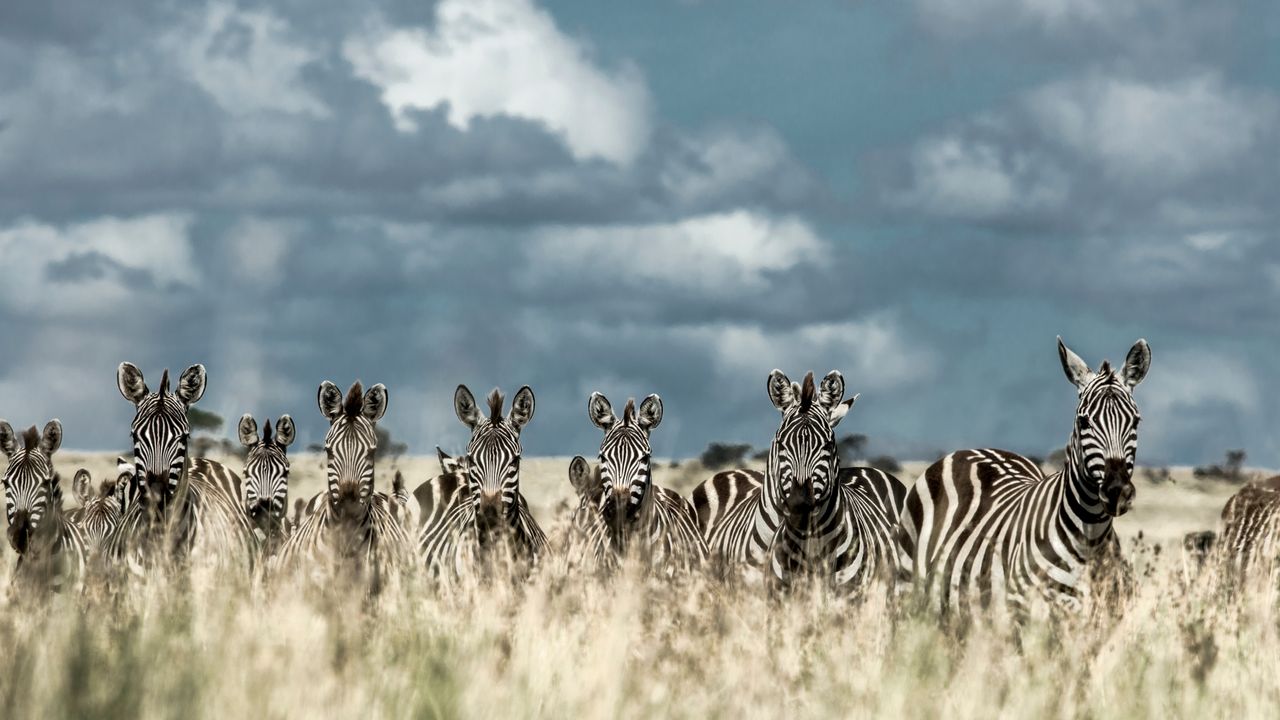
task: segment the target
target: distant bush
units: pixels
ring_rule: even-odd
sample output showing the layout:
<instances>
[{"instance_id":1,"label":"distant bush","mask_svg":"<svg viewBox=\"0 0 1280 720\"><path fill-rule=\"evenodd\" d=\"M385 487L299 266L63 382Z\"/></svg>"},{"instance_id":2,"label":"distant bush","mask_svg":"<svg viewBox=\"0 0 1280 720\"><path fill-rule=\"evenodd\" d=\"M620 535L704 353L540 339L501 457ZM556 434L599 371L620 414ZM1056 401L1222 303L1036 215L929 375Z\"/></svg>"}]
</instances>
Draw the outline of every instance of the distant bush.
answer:
<instances>
[{"instance_id":1,"label":"distant bush","mask_svg":"<svg viewBox=\"0 0 1280 720\"><path fill-rule=\"evenodd\" d=\"M838 440L837 445L837 453L842 463L849 464L856 464L864 458L868 441L868 437L864 434L848 434Z\"/></svg>"},{"instance_id":2,"label":"distant bush","mask_svg":"<svg viewBox=\"0 0 1280 720\"><path fill-rule=\"evenodd\" d=\"M705 468L714 470L730 466L739 466L744 464L745 458L752 448L749 444L732 444L711 442L698 459Z\"/></svg>"},{"instance_id":3,"label":"distant bush","mask_svg":"<svg viewBox=\"0 0 1280 720\"><path fill-rule=\"evenodd\" d=\"M1176 482L1169 467L1159 466L1161 467L1143 467L1142 474L1145 479L1153 484L1172 484Z\"/></svg>"},{"instance_id":4,"label":"distant bush","mask_svg":"<svg viewBox=\"0 0 1280 720\"><path fill-rule=\"evenodd\" d=\"M375 430L378 445L375 454L375 458L397 458L407 452L408 448L407 443L403 442L394 441L389 431L380 426L376 426Z\"/></svg>"},{"instance_id":5,"label":"distant bush","mask_svg":"<svg viewBox=\"0 0 1280 720\"><path fill-rule=\"evenodd\" d=\"M1243 467L1248 455L1244 449L1226 450L1224 461L1220 464L1215 464L1203 466L1198 466L1193 469L1193 474L1196 478L1221 480L1231 482L1242 482L1245 478Z\"/></svg>"},{"instance_id":6,"label":"distant bush","mask_svg":"<svg viewBox=\"0 0 1280 720\"><path fill-rule=\"evenodd\" d=\"M901 464L894 457L886 455L882 455L870 459L866 462L869 466L887 473L896 473L901 472L902 468Z\"/></svg>"},{"instance_id":7,"label":"distant bush","mask_svg":"<svg viewBox=\"0 0 1280 720\"><path fill-rule=\"evenodd\" d=\"M755 453L751 456L752 460L757 461L767 461L771 450L767 448Z\"/></svg>"},{"instance_id":8,"label":"distant bush","mask_svg":"<svg viewBox=\"0 0 1280 720\"><path fill-rule=\"evenodd\" d=\"M190 407L187 411L187 416L190 426L193 431L197 431L216 432L221 428L224 422L223 418L215 413L201 409L197 407Z\"/></svg>"}]
</instances>

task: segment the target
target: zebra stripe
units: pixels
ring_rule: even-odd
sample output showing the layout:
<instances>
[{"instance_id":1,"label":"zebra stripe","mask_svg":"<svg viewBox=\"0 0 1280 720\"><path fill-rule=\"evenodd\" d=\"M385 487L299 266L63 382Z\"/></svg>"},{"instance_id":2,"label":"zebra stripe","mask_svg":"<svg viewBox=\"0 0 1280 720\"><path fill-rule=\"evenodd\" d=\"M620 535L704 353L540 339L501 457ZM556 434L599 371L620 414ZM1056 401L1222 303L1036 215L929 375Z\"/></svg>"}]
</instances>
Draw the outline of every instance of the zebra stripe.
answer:
<instances>
[{"instance_id":1,"label":"zebra stripe","mask_svg":"<svg viewBox=\"0 0 1280 720\"><path fill-rule=\"evenodd\" d=\"M337 561L341 566L359 571L369 567L374 574L375 586L383 568L412 563L412 541L391 507L398 501L375 490L376 424L385 414L389 397L385 386L378 383L365 392L358 381L351 386L345 397L333 382L326 381L320 385L317 401L321 412L331 423L324 442L327 461L327 489L310 501L311 512L303 516L295 531L284 541L275 559L275 567L295 567L305 562L314 566Z\"/></svg>"},{"instance_id":2,"label":"zebra stripe","mask_svg":"<svg viewBox=\"0 0 1280 720\"><path fill-rule=\"evenodd\" d=\"M634 400L627 401L621 421L616 417L606 397L594 392L588 403L588 416L604 433L598 455L599 465L592 471L583 457L575 457L570 466L570 480L578 490L580 504L575 516L575 525L585 541L585 550L597 566L603 569L613 568L623 556L634 554L653 569L668 573L699 565L707 558L707 547L698 528L693 506L678 493L652 483L650 433L661 423L663 408L658 395L649 395L637 410Z\"/></svg>"},{"instance_id":3,"label":"zebra stripe","mask_svg":"<svg viewBox=\"0 0 1280 720\"><path fill-rule=\"evenodd\" d=\"M1023 615L1035 601L1078 611L1090 590L1089 580L1112 560L1119 561L1119 544L1111 521L1129 509L1134 495L1132 474L1140 416L1131 393L1150 367L1150 349L1142 339L1133 346L1122 369L1114 372L1105 361L1096 374L1058 339L1058 349L1065 373L1080 391L1076 419L1067 447L1064 471L1046 477L1036 463L1015 453L989 449L960 451L947 456L925 471L910 489L897 536L900 589L914 588L926 593L931 605L944 610L982 606Z\"/></svg>"},{"instance_id":4,"label":"zebra stripe","mask_svg":"<svg viewBox=\"0 0 1280 720\"><path fill-rule=\"evenodd\" d=\"M1240 578L1255 571L1270 572L1280 555L1280 475L1265 480L1250 483L1236 493L1227 501L1222 512L1223 531L1217 543L1217 555L1223 567Z\"/></svg>"},{"instance_id":5,"label":"zebra stripe","mask_svg":"<svg viewBox=\"0 0 1280 720\"><path fill-rule=\"evenodd\" d=\"M62 429L60 421L53 419L46 425L42 434L33 426L23 433L23 448L17 449L14 431L8 422L0 421L0 447L10 461L0 482L4 488L9 543L19 557L14 573L15 582L61 589L63 580L69 576L77 580L82 577L85 565L84 542L79 530L68 514L63 512L60 478L53 468L52 457L61 445Z\"/></svg>"},{"instance_id":6,"label":"zebra stripe","mask_svg":"<svg viewBox=\"0 0 1280 720\"><path fill-rule=\"evenodd\" d=\"M296 435L294 423L289 415L283 415L276 421L274 437L270 420L265 421L259 438L256 420L247 413L238 423L238 435L243 446L247 449L242 501L244 510L265 556L269 557L275 554L292 529L287 514L290 465L287 450Z\"/></svg>"},{"instance_id":7,"label":"zebra stripe","mask_svg":"<svg viewBox=\"0 0 1280 720\"><path fill-rule=\"evenodd\" d=\"M92 477L86 469L77 470L73 483L73 488L81 506L68 515L79 529L84 542L87 557L92 558L98 557L102 550L107 537L119 523L121 514L120 505L116 492L132 471L132 464L119 457L125 472L112 479L103 481L96 493L92 487Z\"/></svg>"},{"instance_id":8,"label":"zebra stripe","mask_svg":"<svg viewBox=\"0 0 1280 720\"><path fill-rule=\"evenodd\" d=\"M766 472L762 475L744 471L714 476L693 492L697 513L712 554L731 566L743 565L748 580L768 578L771 583L785 588L801 577L817 577L844 593L860 592L877 576L893 566L893 532L906 490L892 475L869 468L840 469L833 431L858 396L842 402L845 384L840 373L832 370L816 389L812 373L807 374L803 384L792 383L780 370L773 370L767 384L768 393L783 417L770 448Z\"/></svg>"},{"instance_id":9,"label":"zebra stripe","mask_svg":"<svg viewBox=\"0 0 1280 720\"><path fill-rule=\"evenodd\" d=\"M495 555L491 550L502 548L497 554L537 560L544 552L547 538L531 513L519 487L519 473L521 453L520 432L534 414L534 394L526 385L515 394L509 416L502 416L503 396L496 387L488 396L489 414L483 417L469 389L460 384L455 393L455 410L461 422L473 431L466 456L458 461L459 471L436 477L419 487L414 494L418 497L422 522L418 538L419 553L427 568L436 576L464 576L476 567L476 563Z\"/></svg>"},{"instance_id":10,"label":"zebra stripe","mask_svg":"<svg viewBox=\"0 0 1280 720\"><path fill-rule=\"evenodd\" d=\"M158 392L150 392L139 369L130 363L122 363L118 371L117 384L122 395L136 406L136 414L131 426L134 454L134 472L117 492L121 505L121 520L105 540L105 551L112 557L126 557L130 562L143 563L157 558L182 559L193 553L206 554L237 563L252 559L255 551L254 537L240 503L239 477L217 462L200 458L188 459L190 426L186 411L202 397L207 383L203 365L193 365L181 374L176 390L170 393L168 371L164 371Z\"/></svg>"}]
</instances>

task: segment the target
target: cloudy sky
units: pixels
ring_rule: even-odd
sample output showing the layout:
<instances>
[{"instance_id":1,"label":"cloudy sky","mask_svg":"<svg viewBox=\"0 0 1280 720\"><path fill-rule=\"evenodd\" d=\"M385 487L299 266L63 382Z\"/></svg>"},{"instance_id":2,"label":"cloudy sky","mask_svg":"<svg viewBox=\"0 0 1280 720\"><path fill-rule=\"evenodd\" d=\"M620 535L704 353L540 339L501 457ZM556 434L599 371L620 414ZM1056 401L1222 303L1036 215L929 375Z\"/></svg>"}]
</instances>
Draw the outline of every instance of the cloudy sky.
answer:
<instances>
[{"instance_id":1,"label":"cloudy sky","mask_svg":"<svg viewBox=\"0 0 1280 720\"><path fill-rule=\"evenodd\" d=\"M1138 336L1151 341L1154 367L1136 395L1145 418L1138 456L1147 461L1198 463L1243 446L1256 464L1280 466L1280 18L1274 1L1205 3L1194 0L633 1L503 0L135 3L61 0L0 5L0 416L23 425L61 417L69 448L124 447L132 409L115 390L115 365L130 359L155 383L162 369L205 363L210 386L201 406L227 416L293 414L304 445L323 433L314 393L320 380L386 382L391 394L385 426L417 451L459 447L466 437L450 406L454 386L534 388L538 407L524 438L526 454L594 453L600 437L585 415L588 393L600 389L616 402L657 391L667 412L653 442L659 455L694 455L711 439L767 444L778 420L764 392L767 372L841 369L860 402L839 429L867 433L879 449L911 455L987 444L1043 454L1066 439L1075 399L1054 352L1058 333L1089 362L1120 361Z\"/></svg>"}]
</instances>

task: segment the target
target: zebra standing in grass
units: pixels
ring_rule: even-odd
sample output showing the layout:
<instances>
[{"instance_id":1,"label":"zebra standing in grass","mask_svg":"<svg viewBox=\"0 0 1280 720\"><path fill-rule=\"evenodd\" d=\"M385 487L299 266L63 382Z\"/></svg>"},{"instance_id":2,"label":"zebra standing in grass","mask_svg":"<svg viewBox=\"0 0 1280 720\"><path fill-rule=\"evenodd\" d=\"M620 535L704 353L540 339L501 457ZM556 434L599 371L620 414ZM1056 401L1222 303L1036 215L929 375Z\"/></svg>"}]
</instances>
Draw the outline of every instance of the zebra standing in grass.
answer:
<instances>
[{"instance_id":1,"label":"zebra standing in grass","mask_svg":"<svg viewBox=\"0 0 1280 720\"><path fill-rule=\"evenodd\" d=\"M55 419L49 422L40 434L33 426L22 434L22 449L17 447L15 434L9 423L0 420L0 448L9 459L9 464L1 480L5 496L9 543L18 555L15 580L60 588L64 576L78 577L83 573L85 561L84 544L79 529L63 511L60 479L52 464L52 456L59 449L62 439L62 424Z\"/></svg>"},{"instance_id":2,"label":"zebra standing in grass","mask_svg":"<svg viewBox=\"0 0 1280 720\"><path fill-rule=\"evenodd\" d=\"M337 560L358 572L371 565L376 589L384 567L411 563L413 557L411 538L393 512L394 497L375 490L376 424L385 414L389 395L384 385L376 383L366 393L358 381L351 386L345 397L334 383L325 380L319 387L317 401L321 413L330 423L324 442L327 464L327 489L311 500L315 510L302 518L301 523L283 544L276 558L277 565L289 567L304 561L319 563Z\"/></svg>"},{"instance_id":3,"label":"zebra standing in grass","mask_svg":"<svg viewBox=\"0 0 1280 720\"><path fill-rule=\"evenodd\" d=\"M1108 569L1109 561L1119 561L1119 545L1112 522L1130 508L1135 492L1132 480L1139 414L1132 393L1148 372L1152 353L1144 339L1133 345L1121 370L1113 370L1105 361L1096 373L1058 338L1058 351L1065 375L1078 389L1079 397L1063 471L1046 477L1036 462L1008 451L984 449L951 453L926 470L910 489L898 532L899 578L904 590L911 585L927 594L930 604L943 610L994 605L998 612L1011 611L1021 616L1038 600L1077 611L1090 588L1086 574Z\"/></svg>"},{"instance_id":4,"label":"zebra standing in grass","mask_svg":"<svg viewBox=\"0 0 1280 720\"><path fill-rule=\"evenodd\" d=\"M250 414L245 414L238 423L238 438L247 451L245 463L242 501L244 509L265 556L269 557L275 554L292 529L287 514L290 465L287 450L297 434L290 415L282 415L275 424L273 436L271 420L265 421L260 437L256 421Z\"/></svg>"},{"instance_id":5,"label":"zebra standing in grass","mask_svg":"<svg viewBox=\"0 0 1280 720\"><path fill-rule=\"evenodd\" d=\"M534 415L534 394L528 386L522 387L514 396L509 416L503 417L503 395L496 387L487 398L489 414L482 414L468 388L460 384L455 392L454 405L457 416L472 432L465 457L459 460L459 471L438 476L414 491L419 500L422 525L418 540L419 551L427 567L436 575L466 575L471 565L496 546L513 552L515 557L537 560L544 552L546 537L533 516L519 488L521 451L520 433Z\"/></svg>"},{"instance_id":6,"label":"zebra standing in grass","mask_svg":"<svg viewBox=\"0 0 1280 720\"><path fill-rule=\"evenodd\" d=\"M132 562L159 559L184 559L195 552L236 563L251 561L256 544L240 501L239 478L223 465L203 458L188 459L190 428L187 412L205 394L206 372L202 365L192 365L180 375L176 390L170 392L168 370L163 374L158 391L150 391L140 370L127 361L118 367L117 382L120 393L137 409L131 427L135 466L124 487L117 491L121 504L121 520L105 540L106 552L113 557L123 557Z\"/></svg>"},{"instance_id":7,"label":"zebra standing in grass","mask_svg":"<svg viewBox=\"0 0 1280 720\"><path fill-rule=\"evenodd\" d=\"M74 477L73 488L81 506L68 515L81 531L87 557L98 557L106 538L118 524L121 516L121 506L116 492L128 478L127 473L123 478L119 472L116 477L103 481L95 494L92 477L87 469L79 469ZM132 464L125 462L123 468L131 473Z\"/></svg>"},{"instance_id":8,"label":"zebra standing in grass","mask_svg":"<svg viewBox=\"0 0 1280 720\"><path fill-rule=\"evenodd\" d=\"M1223 530L1216 544L1216 552L1224 568L1239 576L1245 576L1252 570L1269 571L1280 557L1280 475L1250 483L1233 495L1227 502L1222 512Z\"/></svg>"},{"instance_id":9,"label":"zebra standing in grass","mask_svg":"<svg viewBox=\"0 0 1280 720\"><path fill-rule=\"evenodd\" d=\"M832 370L816 388L812 372L807 374L802 385L791 382L780 370L773 370L767 381L768 396L783 417L770 447L766 472L758 480L744 475L712 477L693 492L698 516L708 523L704 530L711 553L729 564L746 563L750 580L767 573L772 583L785 588L798 578L817 577L844 593L863 590L876 575L886 572L893 562L893 531L906 489L895 477L871 468L840 469L833 429L848 412L857 396L842 402L845 386L841 373Z\"/></svg>"},{"instance_id":10,"label":"zebra standing in grass","mask_svg":"<svg viewBox=\"0 0 1280 720\"><path fill-rule=\"evenodd\" d=\"M598 392L592 394L588 403L588 414L592 422L604 432L598 455L598 468L592 472L584 458L575 456L570 467L570 480L579 491L580 505L574 522L586 535L586 545L598 567L609 568L629 553L639 557L653 568L669 572L702 564L708 553L698 528L693 506L680 494L652 482L650 435L662 421L663 409L661 399L656 394L648 396L637 409L634 400L628 400L621 419L616 417L607 398Z\"/></svg>"}]
</instances>

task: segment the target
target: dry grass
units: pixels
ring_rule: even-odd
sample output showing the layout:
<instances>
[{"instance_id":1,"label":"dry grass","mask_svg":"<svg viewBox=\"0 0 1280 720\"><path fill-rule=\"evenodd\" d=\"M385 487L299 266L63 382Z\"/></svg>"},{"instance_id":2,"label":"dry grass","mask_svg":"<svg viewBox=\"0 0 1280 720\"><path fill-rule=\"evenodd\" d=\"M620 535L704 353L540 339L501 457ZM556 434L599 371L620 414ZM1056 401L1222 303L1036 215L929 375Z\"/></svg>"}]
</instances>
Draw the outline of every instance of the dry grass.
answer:
<instances>
[{"instance_id":1,"label":"dry grass","mask_svg":"<svg viewBox=\"0 0 1280 720\"><path fill-rule=\"evenodd\" d=\"M805 589L783 599L694 577L662 582L630 573L603 582L549 563L522 585L472 583L444 595L418 577L405 577L373 601L354 588L305 582L244 583L195 567L187 578L148 577L109 597L60 596L29 603L12 595L0 600L0 704L6 717L646 717L871 716L902 717L1273 717L1280 704L1280 621L1274 582L1228 597L1210 576L1184 568L1178 547L1185 531L1212 528L1230 488L1195 482L1179 471L1176 485L1140 486L1135 511L1120 524L1129 547L1141 528L1148 540L1133 551L1146 569L1131 600L1092 617L1032 622L1017 633L979 625L962 638L938 627L936 619L896 613L880 592L855 605ZM564 459L526 460L524 488L541 520L555 527L557 502L570 496ZM323 480L318 457L302 455L293 462L300 497L316 491ZM686 492L702 472L662 467L658 480ZM434 469L434 460L400 460L412 486ZM69 452L59 459L65 477L84 460ZM92 458L95 476L114 467L112 458Z\"/></svg>"}]
</instances>

